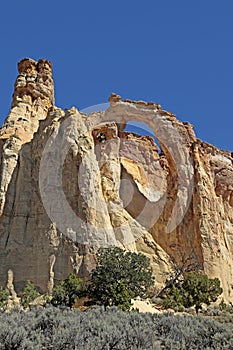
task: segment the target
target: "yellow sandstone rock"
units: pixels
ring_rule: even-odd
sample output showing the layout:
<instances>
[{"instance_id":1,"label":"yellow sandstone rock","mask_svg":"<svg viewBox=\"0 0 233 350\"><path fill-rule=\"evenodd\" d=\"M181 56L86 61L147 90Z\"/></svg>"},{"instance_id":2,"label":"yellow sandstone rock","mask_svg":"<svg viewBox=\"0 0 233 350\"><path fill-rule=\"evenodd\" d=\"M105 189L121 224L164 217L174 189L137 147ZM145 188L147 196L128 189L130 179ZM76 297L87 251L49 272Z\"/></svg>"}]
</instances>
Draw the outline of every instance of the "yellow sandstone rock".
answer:
<instances>
[{"instance_id":1,"label":"yellow sandstone rock","mask_svg":"<svg viewBox=\"0 0 233 350\"><path fill-rule=\"evenodd\" d=\"M191 124L181 122L171 113L162 110L160 105L141 101L121 100L119 95L111 94L110 105L106 112L97 112L87 116L74 108L64 111L54 106L54 89L51 62L44 60L25 59L19 62L19 75L16 80L11 111L0 131L0 276L1 284L6 284L6 278L9 268L14 272L14 284L16 292L23 288L27 280L31 280L42 292L51 291L55 281L64 279L71 270L86 278L95 265L95 253L99 246L115 245L143 253L150 258L155 277L156 289L160 288L172 267L172 261L179 265L185 263L198 265L211 277L219 277L224 291L224 299L233 301L233 163L232 153L221 150L197 139ZM152 137L122 131L129 120L145 121L153 130L160 146L160 151Z\"/></svg>"}]
</instances>

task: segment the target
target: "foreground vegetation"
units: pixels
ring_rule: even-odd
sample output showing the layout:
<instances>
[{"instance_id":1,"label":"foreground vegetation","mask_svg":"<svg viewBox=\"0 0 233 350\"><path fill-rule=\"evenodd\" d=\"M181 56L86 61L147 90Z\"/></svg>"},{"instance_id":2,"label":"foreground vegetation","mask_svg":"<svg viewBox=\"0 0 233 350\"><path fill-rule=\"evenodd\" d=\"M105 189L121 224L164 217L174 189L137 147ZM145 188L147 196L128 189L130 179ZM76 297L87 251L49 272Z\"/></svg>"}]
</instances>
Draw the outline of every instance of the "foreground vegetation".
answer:
<instances>
[{"instance_id":1,"label":"foreground vegetation","mask_svg":"<svg viewBox=\"0 0 233 350\"><path fill-rule=\"evenodd\" d=\"M117 247L111 247L109 248L101 248L97 254L97 259L96 268L92 271L90 283L84 288L82 281L73 273L69 274L65 280L60 282L53 290L51 303L55 306L62 305L72 307L76 299L85 296L89 298L90 305L116 306L123 311L131 310L131 299L138 297L144 299L153 295L154 278L153 278L149 260L145 255L123 250ZM179 274L179 278L172 277L173 282L163 289L162 298L162 305L166 308L180 309L182 307L187 308L195 306L196 314L202 307L202 303L209 305L217 300L222 291L219 278L211 279L206 275L201 272L195 271L191 271L184 274Z\"/></svg>"},{"instance_id":2,"label":"foreground vegetation","mask_svg":"<svg viewBox=\"0 0 233 350\"><path fill-rule=\"evenodd\" d=\"M76 309L65 308L61 309L57 307L50 306L43 308L35 308L27 312L12 312L9 314L4 313L0 314L0 349L35 350L62 350L66 349L75 350L108 350L113 349L117 350L132 349L150 350L155 349L171 349L173 350L184 349L216 350L233 349L233 318L231 314L226 323L221 323L208 317L184 315L180 316L167 313L159 315L153 314L143 314L136 312L125 312L114 307L110 308L97 307L85 312L81 312Z\"/></svg>"},{"instance_id":3,"label":"foreground vegetation","mask_svg":"<svg viewBox=\"0 0 233 350\"><path fill-rule=\"evenodd\" d=\"M94 303L106 306L116 306L125 311L130 309L131 305L131 299L138 297L147 298L150 288L154 283L154 279L152 276L152 271L149 259L144 255L140 253L125 251L117 247L111 247L109 248L102 248L98 251L96 268L92 271L91 278L91 282L87 290L87 294Z\"/></svg>"},{"instance_id":4,"label":"foreground vegetation","mask_svg":"<svg viewBox=\"0 0 233 350\"><path fill-rule=\"evenodd\" d=\"M0 350L20 349L25 350L75 349L82 350L139 349L143 350L162 349L198 349L215 350L233 349L233 308L222 301L218 308L211 311L207 310L205 316L192 316L186 313L177 315L171 313L155 314L141 314L136 311L127 312L131 309L131 299L136 297L145 298L149 297L163 308L171 308L181 311L194 306L197 314L202 308L202 304L210 305L222 292L219 279L210 279L200 271L186 271L172 276L160 294L153 295L154 281L149 261L144 255L125 251L115 247L98 250L96 267L92 272L90 280L86 285L74 273L70 273L65 280L54 287L51 296L43 296L43 308L40 304L34 303L39 294L32 282L28 281L20 296L21 306L6 313L8 304L9 292L5 289L0 289ZM81 307L84 313L74 307Z\"/></svg>"}]
</instances>

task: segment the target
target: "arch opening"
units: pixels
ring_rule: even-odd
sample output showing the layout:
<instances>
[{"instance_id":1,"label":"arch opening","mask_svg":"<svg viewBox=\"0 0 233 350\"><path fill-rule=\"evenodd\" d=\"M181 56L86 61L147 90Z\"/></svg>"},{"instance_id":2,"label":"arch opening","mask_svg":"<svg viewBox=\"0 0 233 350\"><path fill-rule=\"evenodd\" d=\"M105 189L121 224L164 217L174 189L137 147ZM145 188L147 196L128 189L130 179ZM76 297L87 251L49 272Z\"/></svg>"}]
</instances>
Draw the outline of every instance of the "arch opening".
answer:
<instances>
[{"instance_id":1,"label":"arch opening","mask_svg":"<svg viewBox=\"0 0 233 350\"><path fill-rule=\"evenodd\" d=\"M158 148L158 154L161 154L161 148L159 143L153 131L149 125L147 123L134 120L131 120L127 122L125 127L123 131L125 132L129 132L137 134L141 136L148 136L152 137L154 141Z\"/></svg>"}]
</instances>

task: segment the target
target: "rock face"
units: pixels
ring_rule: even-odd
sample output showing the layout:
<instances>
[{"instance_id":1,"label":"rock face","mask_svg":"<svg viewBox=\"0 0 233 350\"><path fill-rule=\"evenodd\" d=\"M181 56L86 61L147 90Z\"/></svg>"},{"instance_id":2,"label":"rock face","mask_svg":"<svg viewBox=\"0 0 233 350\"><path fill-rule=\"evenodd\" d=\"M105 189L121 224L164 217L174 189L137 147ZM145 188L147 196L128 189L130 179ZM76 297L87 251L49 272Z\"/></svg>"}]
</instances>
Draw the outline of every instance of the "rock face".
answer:
<instances>
[{"instance_id":1,"label":"rock face","mask_svg":"<svg viewBox=\"0 0 233 350\"><path fill-rule=\"evenodd\" d=\"M196 263L211 277L220 277L226 300L233 300L233 158L230 152L220 150L196 138L192 125L180 122L174 114L162 110L161 106L151 102L123 100L116 93L110 96L110 107L104 112L98 112L87 115L74 108L64 111L54 106L54 91L51 62L44 60L25 59L19 62L19 75L16 80L11 111L0 131L0 148L1 152L0 175L0 283L6 285L8 269L14 271L14 283L16 291L20 291L29 279L43 291L51 291L55 282L65 278L70 271L76 271L81 277L87 277L95 264L95 250L101 246L116 245L143 253L150 258L157 284L162 284L174 261L179 265L185 261ZM153 138L123 131L129 120L145 121L153 130L160 146L160 150Z\"/></svg>"}]
</instances>

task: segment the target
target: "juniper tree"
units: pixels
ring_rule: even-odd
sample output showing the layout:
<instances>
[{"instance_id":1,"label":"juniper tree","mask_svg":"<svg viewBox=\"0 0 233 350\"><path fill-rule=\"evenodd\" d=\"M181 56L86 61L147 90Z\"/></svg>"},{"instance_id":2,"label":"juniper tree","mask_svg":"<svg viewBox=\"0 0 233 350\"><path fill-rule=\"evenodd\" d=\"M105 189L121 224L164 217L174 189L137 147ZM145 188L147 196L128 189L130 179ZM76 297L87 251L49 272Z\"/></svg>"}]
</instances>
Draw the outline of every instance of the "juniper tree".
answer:
<instances>
[{"instance_id":1,"label":"juniper tree","mask_svg":"<svg viewBox=\"0 0 233 350\"><path fill-rule=\"evenodd\" d=\"M154 280L152 276L152 272L149 259L144 255L140 253L125 251L117 247L111 247L107 248L100 248L97 254L97 264L91 275L91 283L89 289L89 295L92 299L92 300L105 306L115 305L125 310L129 309L131 304L130 302L132 298L139 296L143 298L147 296L148 289L154 284Z\"/></svg>"}]
</instances>

